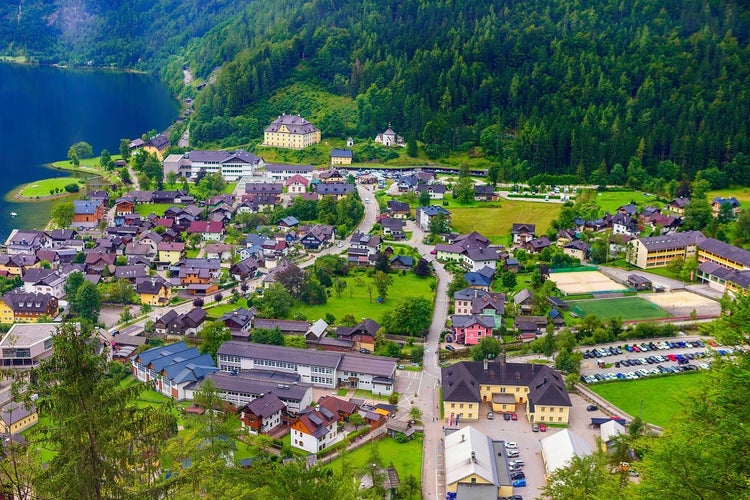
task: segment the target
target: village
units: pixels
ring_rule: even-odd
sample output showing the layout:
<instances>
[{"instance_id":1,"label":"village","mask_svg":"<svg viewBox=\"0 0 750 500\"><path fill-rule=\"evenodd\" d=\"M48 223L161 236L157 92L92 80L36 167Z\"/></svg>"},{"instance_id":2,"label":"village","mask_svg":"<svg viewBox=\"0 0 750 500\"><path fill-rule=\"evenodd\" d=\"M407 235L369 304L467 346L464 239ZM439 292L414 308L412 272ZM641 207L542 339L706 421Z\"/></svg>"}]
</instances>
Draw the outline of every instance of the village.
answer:
<instances>
[{"instance_id":1,"label":"village","mask_svg":"<svg viewBox=\"0 0 750 500\"><path fill-rule=\"evenodd\" d=\"M601 367L587 364L562 373L554 363L537 364L534 347L557 337L591 314L619 313L633 329L647 320L670 326L718 317L722 295L750 287L750 252L694 231L679 232L689 199L680 196L659 207L626 203L598 218L573 217L565 228L531 219L508 220L503 203L570 206L591 187L570 185L535 188L491 185L483 176L430 166L394 170L355 164L352 149L332 148L327 168L267 162L250 152L197 150L164 156L170 146L164 135L131 142L131 152L153 154L161 161L164 178L173 178L172 189L131 189L114 197L107 189L91 189L74 202L70 225L48 230L15 229L8 238L0 262L4 291L0 304L0 322L10 327L1 339L0 359L4 368L24 371L52 355L54 331L65 317L78 316L97 324L103 351L157 393L183 403L186 413L206 411L189 403L208 380L248 432L286 441L295 452L325 462L342 452L382 438L422 441L421 486L424 498L498 498L539 491L547 475L590 447L578 433L591 433L588 410L595 395L582 388L572 395L569 389ZM300 149L321 142L320 131L300 116L282 115L265 129L264 147ZM470 207L494 206L493 217L510 228L503 234L484 234L453 219L461 196ZM6 406L0 413L1 432L18 434L38 421L37 410L12 402L7 386L0 395ZM711 202L713 217L737 218L742 206L736 198L716 197ZM385 148L407 147L390 126L372 141ZM624 431L618 420L595 408L610 434ZM659 272L677 259L688 280ZM206 179L220 186L205 197L191 189ZM389 490L398 491L399 473L388 470ZM592 343L605 344L616 339L593 337ZM518 454L525 450L527 478ZM549 430L549 437L540 441L536 432Z\"/></svg>"}]
</instances>

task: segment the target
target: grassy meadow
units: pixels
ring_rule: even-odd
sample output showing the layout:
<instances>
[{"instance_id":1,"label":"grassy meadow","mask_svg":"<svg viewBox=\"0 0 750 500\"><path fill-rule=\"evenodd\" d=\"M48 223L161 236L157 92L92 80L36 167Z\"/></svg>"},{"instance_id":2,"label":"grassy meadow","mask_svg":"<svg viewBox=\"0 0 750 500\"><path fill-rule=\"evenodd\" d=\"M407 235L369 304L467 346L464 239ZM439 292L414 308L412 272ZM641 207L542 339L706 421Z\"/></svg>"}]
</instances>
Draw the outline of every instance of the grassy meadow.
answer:
<instances>
[{"instance_id":1,"label":"grassy meadow","mask_svg":"<svg viewBox=\"0 0 750 500\"><path fill-rule=\"evenodd\" d=\"M684 374L636 380L622 381L592 385L589 388L625 412L633 416L639 415L642 406L642 418L649 423L661 426L668 424L672 417L680 410L679 399L689 394L691 389L699 386L706 380L706 374L702 372L689 372Z\"/></svg>"},{"instance_id":2,"label":"grassy meadow","mask_svg":"<svg viewBox=\"0 0 750 500\"><path fill-rule=\"evenodd\" d=\"M49 178L36 181L24 185L20 192L20 196L26 198L47 197L51 196L50 191L55 189L59 189L64 191L60 194L68 194L64 189L65 186L69 184L77 184L82 192L85 190L85 185L79 183L77 178L73 177L57 177L55 178Z\"/></svg>"},{"instance_id":3,"label":"grassy meadow","mask_svg":"<svg viewBox=\"0 0 750 500\"><path fill-rule=\"evenodd\" d=\"M393 464L397 471L402 483L406 477L411 475L421 482L422 452L422 439L413 439L405 443L399 443L392 438L386 437L378 441L366 444L357 449L335 459L330 464L335 471L340 472L344 470L362 474L368 470L373 447L377 449L377 453L385 466Z\"/></svg>"},{"instance_id":4,"label":"grassy meadow","mask_svg":"<svg viewBox=\"0 0 750 500\"><path fill-rule=\"evenodd\" d=\"M562 205L557 203L526 202L511 200L504 200L492 207L486 207L482 205L478 207L463 207L450 208L452 216L452 225L459 233L467 233L473 231L477 231L495 242L500 237L506 241L513 223L536 223L536 232L541 235L549 228L552 221L559 215Z\"/></svg>"}]
</instances>

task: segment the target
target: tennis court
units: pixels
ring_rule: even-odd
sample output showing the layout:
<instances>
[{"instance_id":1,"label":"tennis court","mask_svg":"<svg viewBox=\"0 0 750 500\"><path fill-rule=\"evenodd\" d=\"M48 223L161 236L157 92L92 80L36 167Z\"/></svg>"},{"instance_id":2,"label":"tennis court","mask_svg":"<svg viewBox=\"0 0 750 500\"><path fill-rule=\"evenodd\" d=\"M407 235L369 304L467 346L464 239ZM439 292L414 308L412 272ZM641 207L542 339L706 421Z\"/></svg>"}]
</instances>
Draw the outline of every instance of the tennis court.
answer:
<instances>
[{"instance_id":1,"label":"tennis court","mask_svg":"<svg viewBox=\"0 0 750 500\"><path fill-rule=\"evenodd\" d=\"M569 272L551 273L549 279L555 282L558 289L567 295L574 294L581 294L610 291L625 291L629 288L619 283L598 271L582 271L580 272Z\"/></svg>"},{"instance_id":2,"label":"tennis court","mask_svg":"<svg viewBox=\"0 0 750 500\"><path fill-rule=\"evenodd\" d=\"M721 311L721 305L716 301L698 294L685 290L680 290L669 293L655 293L642 295L643 298L678 317L691 315L693 311L700 316L718 316Z\"/></svg>"},{"instance_id":3,"label":"tennis court","mask_svg":"<svg viewBox=\"0 0 750 500\"><path fill-rule=\"evenodd\" d=\"M656 305L639 297L625 297L621 298L602 298L568 302L572 312L581 317L591 314L595 315L602 319L606 319L620 317L626 320L661 319L671 317L670 313Z\"/></svg>"}]
</instances>

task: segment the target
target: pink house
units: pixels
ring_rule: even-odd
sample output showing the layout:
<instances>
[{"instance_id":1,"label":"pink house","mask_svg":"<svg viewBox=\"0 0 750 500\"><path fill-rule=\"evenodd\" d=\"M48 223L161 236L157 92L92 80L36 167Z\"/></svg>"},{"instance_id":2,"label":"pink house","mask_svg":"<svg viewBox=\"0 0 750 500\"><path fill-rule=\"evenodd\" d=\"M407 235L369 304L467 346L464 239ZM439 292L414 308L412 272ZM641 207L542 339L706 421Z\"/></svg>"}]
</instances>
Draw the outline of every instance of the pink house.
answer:
<instances>
[{"instance_id":1,"label":"pink house","mask_svg":"<svg viewBox=\"0 0 750 500\"><path fill-rule=\"evenodd\" d=\"M288 193L301 194L306 192L309 182L306 178L299 174L295 174L286 181L287 191Z\"/></svg>"},{"instance_id":2,"label":"pink house","mask_svg":"<svg viewBox=\"0 0 750 500\"><path fill-rule=\"evenodd\" d=\"M493 316L472 314L470 315L454 315L451 317L453 333L456 341L458 344L472 345L478 344L482 338L491 336L494 326L494 320Z\"/></svg>"}]
</instances>

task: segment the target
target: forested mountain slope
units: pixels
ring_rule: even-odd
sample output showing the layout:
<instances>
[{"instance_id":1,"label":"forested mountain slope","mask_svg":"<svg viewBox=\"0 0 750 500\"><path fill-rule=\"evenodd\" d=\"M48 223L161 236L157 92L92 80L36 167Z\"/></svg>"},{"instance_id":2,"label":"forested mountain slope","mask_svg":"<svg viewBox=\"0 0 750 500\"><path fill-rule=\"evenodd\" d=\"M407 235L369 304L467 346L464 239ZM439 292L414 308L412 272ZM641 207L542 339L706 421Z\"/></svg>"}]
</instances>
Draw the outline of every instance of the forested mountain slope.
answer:
<instances>
[{"instance_id":1,"label":"forested mountain slope","mask_svg":"<svg viewBox=\"0 0 750 500\"><path fill-rule=\"evenodd\" d=\"M750 184L750 161L742 153L750 153L748 133L750 114L750 11L738 0L553 0L520 2L509 0L357 0L259 0L247 2L180 0L148 2L139 0L107 10L105 1L97 4L112 25L87 36L102 54L108 54L120 64L149 67L158 61L166 78L176 85L184 61L203 79L222 65L217 80L200 93L190 127L197 144L218 141L240 144L257 140L271 117L284 112L315 113L325 136L371 137L391 122L398 133L423 140L432 158L480 145L471 154L519 159L516 177L546 172L567 172L595 181L611 175L614 165L623 164L622 180L659 177L667 181L694 177L699 170L720 168L724 180ZM279 90L302 84L354 100L346 109L313 102L280 98L268 101ZM71 35L55 37L58 48L68 43ZM202 9L207 15L194 15L192 9ZM133 13L133 22L119 15ZM210 21L215 26L201 36ZM143 27L144 38L133 37ZM166 51L176 56L166 63ZM0 41L9 38L0 30Z\"/></svg>"}]
</instances>

